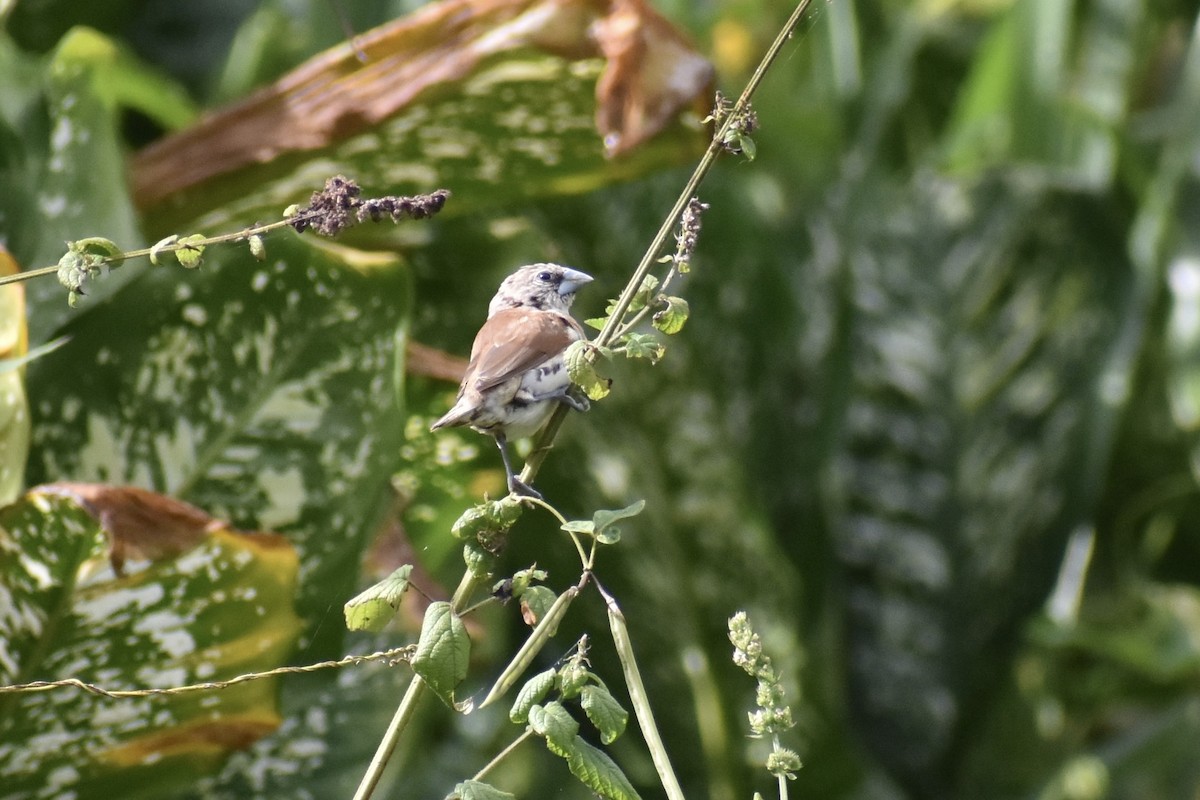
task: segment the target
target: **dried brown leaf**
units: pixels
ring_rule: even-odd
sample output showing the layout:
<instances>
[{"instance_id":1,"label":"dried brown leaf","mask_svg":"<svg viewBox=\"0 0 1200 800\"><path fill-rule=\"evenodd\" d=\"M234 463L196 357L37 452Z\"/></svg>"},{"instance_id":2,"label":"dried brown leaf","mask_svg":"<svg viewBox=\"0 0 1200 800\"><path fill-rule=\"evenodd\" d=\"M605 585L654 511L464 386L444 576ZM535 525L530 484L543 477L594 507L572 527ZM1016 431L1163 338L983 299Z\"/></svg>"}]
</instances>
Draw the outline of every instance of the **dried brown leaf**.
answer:
<instances>
[{"instance_id":1,"label":"dried brown leaf","mask_svg":"<svg viewBox=\"0 0 1200 800\"><path fill-rule=\"evenodd\" d=\"M426 96L462 81L484 62L504 53L533 49L575 60L603 56L609 60L597 87L596 124L610 154L625 152L659 132L678 111L697 101L705 106L713 69L671 25L640 0L444 0L359 36L355 42L367 58L364 64L348 44L324 52L240 102L209 114L194 125L144 148L132 160L132 185L136 203L145 210L176 193L251 165L268 163L285 155L317 150L380 124Z\"/></svg>"}]
</instances>

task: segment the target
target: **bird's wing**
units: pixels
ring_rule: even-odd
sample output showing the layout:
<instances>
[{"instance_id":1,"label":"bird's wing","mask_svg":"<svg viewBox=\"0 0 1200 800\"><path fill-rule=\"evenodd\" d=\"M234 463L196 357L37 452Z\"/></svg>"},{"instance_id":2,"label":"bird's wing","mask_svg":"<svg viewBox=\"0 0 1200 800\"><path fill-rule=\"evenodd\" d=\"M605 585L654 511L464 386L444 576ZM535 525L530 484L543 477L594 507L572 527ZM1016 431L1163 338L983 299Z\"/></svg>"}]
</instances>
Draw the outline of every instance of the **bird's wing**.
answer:
<instances>
[{"instance_id":1,"label":"bird's wing","mask_svg":"<svg viewBox=\"0 0 1200 800\"><path fill-rule=\"evenodd\" d=\"M555 312L541 311L525 308L514 308L498 312L488 319L476 336L464 386L470 386L477 391L484 391L537 366L566 349L572 342L582 337L582 328L573 318Z\"/></svg>"}]
</instances>

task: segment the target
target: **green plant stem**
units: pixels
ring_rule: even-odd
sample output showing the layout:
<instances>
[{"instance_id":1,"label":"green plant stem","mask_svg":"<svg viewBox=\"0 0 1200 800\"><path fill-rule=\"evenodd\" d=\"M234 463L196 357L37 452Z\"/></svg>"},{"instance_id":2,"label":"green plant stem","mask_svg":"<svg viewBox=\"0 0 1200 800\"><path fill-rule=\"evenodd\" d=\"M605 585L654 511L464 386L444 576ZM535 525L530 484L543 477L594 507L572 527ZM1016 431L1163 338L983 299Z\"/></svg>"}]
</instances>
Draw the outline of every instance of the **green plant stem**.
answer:
<instances>
[{"instance_id":1,"label":"green plant stem","mask_svg":"<svg viewBox=\"0 0 1200 800\"><path fill-rule=\"evenodd\" d=\"M559 522L561 526L566 525L567 521L565 517L555 508L540 498L530 497L522 497L522 502L526 502L543 508L553 515ZM573 532L568 532L577 551L581 559L581 563L584 570L589 570L592 566L592 562L586 554L577 534Z\"/></svg>"},{"instance_id":2,"label":"green plant stem","mask_svg":"<svg viewBox=\"0 0 1200 800\"><path fill-rule=\"evenodd\" d=\"M371 797L398 743L400 735L410 721L425 690L425 683L421 677L414 674L402 700L354 796L354 800L366 800Z\"/></svg>"},{"instance_id":3,"label":"green plant stem","mask_svg":"<svg viewBox=\"0 0 1200 800\"><path fill-rule=\"evenodd\" d=\"M362 779L354 796L354 800L368 800L376 788L405 728L411 719L426 687L422 677L414 675ZM451 602L452 611L459 615L466 607L475 591L482 581L469 572L465 572Z\"/></svg>"},{"instance_id":4,"label":"green plant stem","mask_svg":"<svg viewBox=\"0 0 1200 800\"><path fill-rule=\"evenodd\" d=\"M499 753L473 776L473 780L480 781L496 766L504 760L507 756L528 739L534 735L531 729L527 727L525 731Z\"/></svg>"},{"instance_id":5,"label":"green plant stem","mask_svg":"<svg viewBox=\"0 0 1200 800\"><path fill-rule=\"evenodd\" d=\"M181 250L249 239L250 236L260 235L295 223L300 217L293 217L261 225L250 227L237 232L218 235L187 243L175 243L159 247L143 248L100 259L111 268L118 268L124 260L166 253L172 253ZM42 276L57 273L59 267L54 265L0 277L0 286L12 283L27 281Z\"/></svg>"},{"instance_id":6,"label":"green plant stem","mask_svg":"<svg viewBox=\"0 0 1200 800\"><path fill-rule=\"evenodd\" d=\"M606 604L614 645L624 674L626 685L637 721L668 800L686 800L671 764L652 712L647 691L641 678L624 616L615 600L598 581L594 581Z\"/></svg>"}]
</instances>

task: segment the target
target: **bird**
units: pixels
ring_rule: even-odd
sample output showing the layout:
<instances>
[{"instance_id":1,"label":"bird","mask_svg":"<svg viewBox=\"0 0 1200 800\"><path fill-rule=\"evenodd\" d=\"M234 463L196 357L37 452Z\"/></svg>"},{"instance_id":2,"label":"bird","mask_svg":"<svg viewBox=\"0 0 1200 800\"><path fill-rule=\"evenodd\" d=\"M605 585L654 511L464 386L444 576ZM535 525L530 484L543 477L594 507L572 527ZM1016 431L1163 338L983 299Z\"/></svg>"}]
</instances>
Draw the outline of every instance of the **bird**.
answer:
<instances>
[{"instance_id":1,"label":"bird","mask_svg":"<svg viewBox=\"0 0 1200 800\"><path fill-rule=\"evenodd\" d=\"M594 279L586 273L554 263L536 263L519 268L503 280L489 304L488 317L474 339L470 359L453 407L431 425L431 431L463 425L494 438L504 465L509 493L542 499L540 493L519 479L514 471L507 447L508 440L528 437L540 430L560 403L582 412L589 409L588 399L572 389L564 353L572 343L585 337L582 326L568 312L578 290Z\"/></svg>"}]
</instances>

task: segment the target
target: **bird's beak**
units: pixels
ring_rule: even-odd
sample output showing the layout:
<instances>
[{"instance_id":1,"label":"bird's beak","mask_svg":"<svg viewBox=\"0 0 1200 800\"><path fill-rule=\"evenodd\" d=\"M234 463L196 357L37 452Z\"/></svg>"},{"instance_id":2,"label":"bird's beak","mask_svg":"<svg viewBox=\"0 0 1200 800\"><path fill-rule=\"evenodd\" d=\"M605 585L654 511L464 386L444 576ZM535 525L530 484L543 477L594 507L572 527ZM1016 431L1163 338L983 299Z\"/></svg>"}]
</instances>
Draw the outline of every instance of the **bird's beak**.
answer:
<instances>
[{"instance_id":1,"label":"bird's beak","mask_svg":"<svg viewBox=\"0 0 1200 800\"><path fill-rule=\"evenodd\" d=\"M558 288L558 293L562 296L566 297L572 295L580 288L593 280L591 276L580 271L564 267L562 278Z\"/></svg>"}]
</instances>

